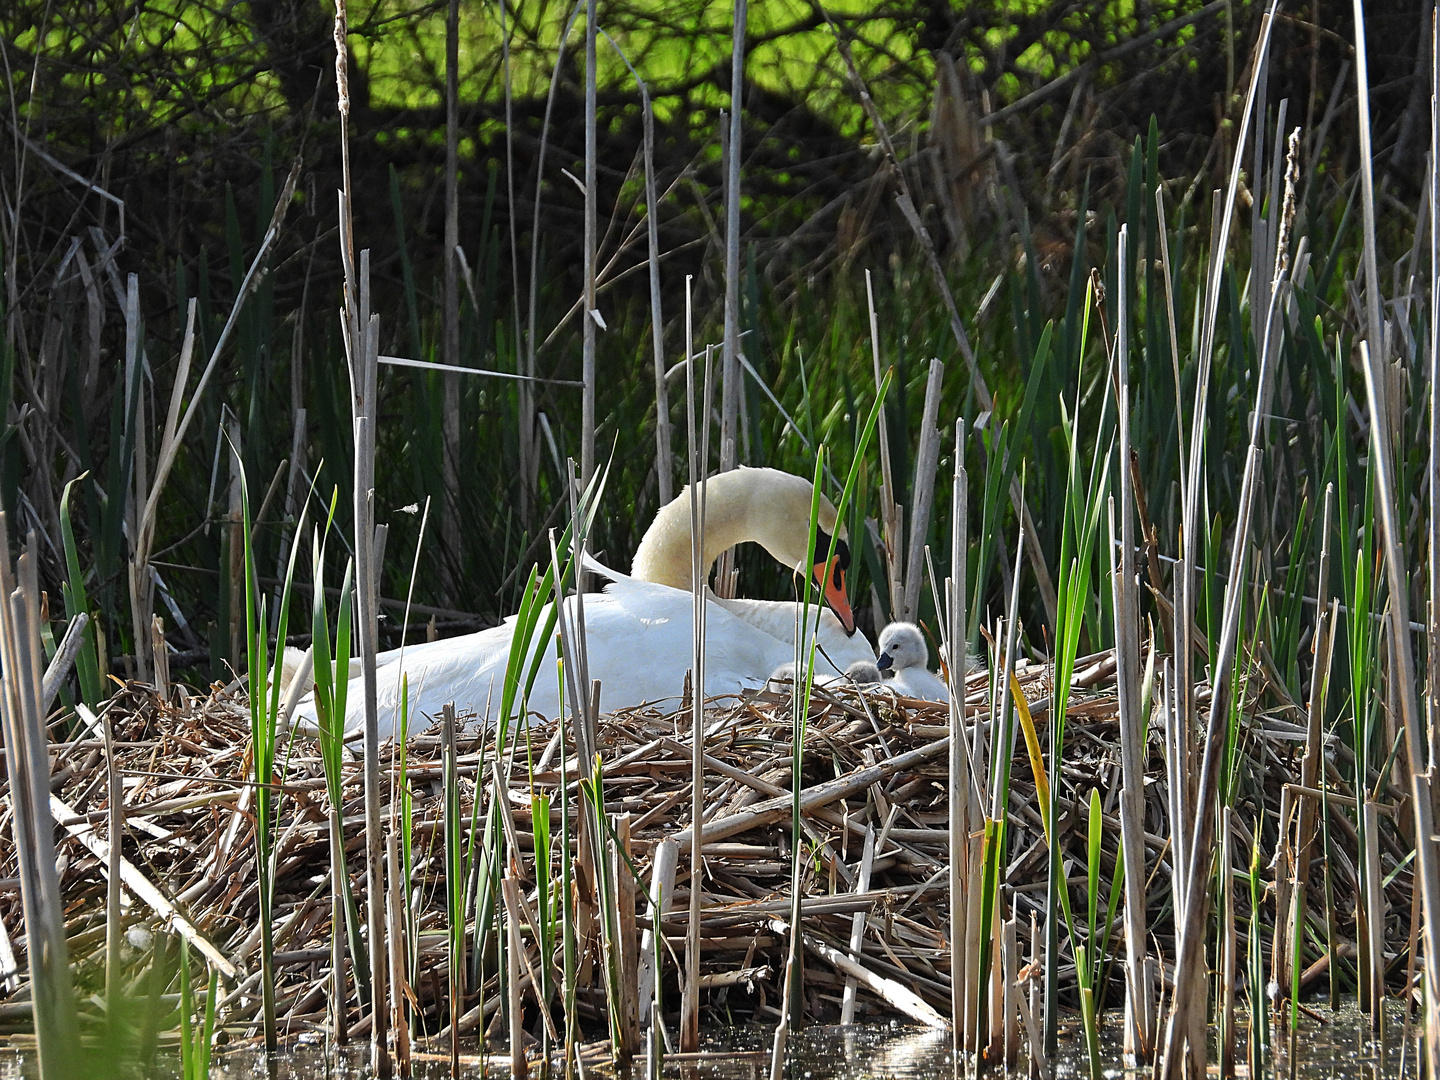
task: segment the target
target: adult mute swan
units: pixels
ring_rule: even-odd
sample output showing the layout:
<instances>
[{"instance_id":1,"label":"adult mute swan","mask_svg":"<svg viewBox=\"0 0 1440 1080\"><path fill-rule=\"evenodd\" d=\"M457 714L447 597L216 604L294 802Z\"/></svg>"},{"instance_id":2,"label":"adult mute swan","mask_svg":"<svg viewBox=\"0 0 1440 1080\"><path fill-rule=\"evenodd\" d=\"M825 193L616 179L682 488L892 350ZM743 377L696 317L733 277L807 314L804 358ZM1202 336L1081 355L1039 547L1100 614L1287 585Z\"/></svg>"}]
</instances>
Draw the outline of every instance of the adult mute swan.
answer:
<instances>
[{"instance_id":1,"label":"adult mute swan","mask_svg":"<svg viewBox=\"0 0 1440 1080\"><path fill-rule=\"evenodd\" d=\"M590 678L602 683L601 706L606 711L679 697L691 660L692 616L689 487L659 511L637 549L629 577L591 563L591 568L612 579L603 592L584 595L584 613ZM817 672L837 676L856 661L876 659L863 635L856 635L843 579L850 553L833 504L821 496L814 566L805 567L813 486L808 481L772 468L740 468L705 481L706 514L701 563L708 570L723 549L744 542L757 542L785 566L814 575L831 609L812 609L811 620L819 616ZM473 723L496 719L516 622L512 615L503 625L468 635L392 650L377 657L379 723L382 737L394 736L399 725L402 675L408 676L409 729L420 731L452 701L458 715ZM777 665L793 658L798 603L719 598L707 592L705 695L716 696L760 688ZM554 637L531 644L526 670L538 647L545 651L528 704L529 710L552 718L560 712ZM363 722L363 683L356 677L348 689L346 731L358 730ZM318 725L313 696L302 699L296 711L297 726L312 731ZM576 599L564 603L570 626L576 626Z\"/></svg>"},{"instance_id":2,"label":"adult mute swan","mask_svg":"<svg viewBox=\"0 0 1440 1080\"><path fill-rule=\"evenodd\" d=\"M887 677L885 684L904 696L930 701L949 702L949 693L944 681L927 669L928 651L921 629L913 623L898 621L886 625L879 638L880 653L878 667Z\"/></svg>"}]
</instances>

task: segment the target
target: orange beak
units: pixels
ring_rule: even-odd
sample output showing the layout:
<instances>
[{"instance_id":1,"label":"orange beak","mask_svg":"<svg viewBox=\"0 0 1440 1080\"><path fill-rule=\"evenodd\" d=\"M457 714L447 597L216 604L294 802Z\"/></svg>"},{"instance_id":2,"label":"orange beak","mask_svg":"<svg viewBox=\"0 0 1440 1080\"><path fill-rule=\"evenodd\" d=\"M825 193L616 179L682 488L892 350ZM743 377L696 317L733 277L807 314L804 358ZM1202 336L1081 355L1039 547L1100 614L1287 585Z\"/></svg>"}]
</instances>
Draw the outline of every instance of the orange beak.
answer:
<instances>
[{"instance_id":1,"label":"orange beak","mask_svg":"<svg viewBox=\"0 0 1440 1080\"><path fill-rule=\"evenodd\" d=\"M813 568L815 578L822 588L825 601L835 613L848 635L853 635L855 631L854 616L847 596L844 570L840 567L838 558L832 557L823 562L817 562Z\"/></svg>"}]
</instances>

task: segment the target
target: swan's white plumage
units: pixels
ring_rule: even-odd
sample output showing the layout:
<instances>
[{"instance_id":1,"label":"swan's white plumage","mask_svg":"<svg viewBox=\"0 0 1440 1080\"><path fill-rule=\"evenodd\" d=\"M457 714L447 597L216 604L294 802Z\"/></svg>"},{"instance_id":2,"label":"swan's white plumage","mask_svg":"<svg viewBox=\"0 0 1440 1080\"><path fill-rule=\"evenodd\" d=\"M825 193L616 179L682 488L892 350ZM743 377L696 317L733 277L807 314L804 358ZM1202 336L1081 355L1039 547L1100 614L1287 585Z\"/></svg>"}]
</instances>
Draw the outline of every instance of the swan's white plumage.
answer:
<instances>
[{"instance_id":1,"label":"swan's white plumage","mask_svg":"<svg viewBox=\"0 0 1440 1080\"><path fill-rule=\"evenodd\" d=\"M603 592L585 594L584 609L590 678L602 682L601 705L604 712L681 697L685 672L691 667L692 593L621 575L592 562L590 567L613 579ZM409 676L410 732L422 731L453 701L462 721L497 720L516 619L513 615L502 625L473 634L410 646L404 650L403 670ZM705 696L736 694L764 687L769 673L784 662L794 662L794 604L753 600L720 600L707 592ZM821 613L816 675L837 677L855 660L875 657L862 635L848 637L831 611L811 608ZM377 656L379 726L382 739L395 735L399 726L401 687L399 649ZM528 703L529 711L551 718L559 714L554 638L549 641ZM346 731L357 731L363 722L361 682L355 678L348 690ZM296 709L297 727L313 730L318 722L312 697ZM568 597L565 604L571 626L575 625L575 597ZM539 642L531 644L530 660Z\"/></svg>"},{"instance_id":2,"label":"swan's white plumage","mask_svg":"<svg viewBox=\"0 0 1440 1080\"><path fill-rule=\"evenodd\" d=\"M904 696L931 701L949 702L949 693L944 681L927 669L928 651L923 635L918 626L908 622L894 622L885 627L879 638L880 651L879 666L882 671L894 669L885 684Z\"/></svg>"}]
</instances>

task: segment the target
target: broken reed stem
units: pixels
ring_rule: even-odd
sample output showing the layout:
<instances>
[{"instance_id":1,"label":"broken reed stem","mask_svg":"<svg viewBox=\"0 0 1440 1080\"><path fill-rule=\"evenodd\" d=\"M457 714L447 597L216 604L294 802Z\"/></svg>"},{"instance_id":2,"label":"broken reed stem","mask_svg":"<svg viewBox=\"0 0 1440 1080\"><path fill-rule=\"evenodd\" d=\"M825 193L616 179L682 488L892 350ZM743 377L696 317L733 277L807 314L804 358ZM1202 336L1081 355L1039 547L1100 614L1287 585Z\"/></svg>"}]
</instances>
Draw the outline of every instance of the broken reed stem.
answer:
<instances>
[{"instance_id":1,"label":"broken reed stem","mask_svg":"<svg viewBox=\"0 0 1440 1080\"><path fill-rule=\"evenodd\" d=\"M86 641L85 630L90 621L89 613L80 611L71 619L51 661L43 676L40 700L40 710L43 715L48 713Z\"/></svg>"}]
</instances>

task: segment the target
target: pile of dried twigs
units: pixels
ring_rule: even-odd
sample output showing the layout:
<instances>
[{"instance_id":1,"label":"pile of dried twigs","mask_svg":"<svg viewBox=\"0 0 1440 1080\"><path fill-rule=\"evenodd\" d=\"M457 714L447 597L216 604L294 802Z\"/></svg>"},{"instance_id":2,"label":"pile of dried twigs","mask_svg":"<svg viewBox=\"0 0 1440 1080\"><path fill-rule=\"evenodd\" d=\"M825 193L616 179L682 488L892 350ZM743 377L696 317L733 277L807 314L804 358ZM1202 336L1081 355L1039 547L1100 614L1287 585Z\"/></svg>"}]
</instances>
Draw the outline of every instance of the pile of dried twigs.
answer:
<instances>
[{"instance_id":1,"label":"pile of dried twigs","mask_svg":"<svg viewBox=\"0 0 1440 1080\"><path fill-rule=\"evenodd\" d=\"M115 741L107 757L99 721L86 717L67 741L53 743L52 790L70 955L79 988L105 982L110 768L123 786L123 920L129 929L126 959L139 994L167 935L142 933L168 929L186 938L222 976L217 1015L232 1042L253 1035L259 1022L257 892L248 706L235 686L192 697L180 686L164 701L148 686L130 684L104 710ZM815 1019L896 1014L944 1025L950 1010L947 795L948 706L900 698L883 687L814 690L803 759L803 1014ZM791 705L788 693L768 692L715 704L707 713L701 987L720 1016L778 1017L791 909ZM627 1016L648 1018L651 987L673 1011L687 918L691 746L687 709L635 709L601 720L599 774L606 816L632 868L609 879L620 904L621 1006ZM503 761L495 761L493 732L461 732L456 760L462 822L485 822L502 776L501 821L523 912L518 989L530 1031L541 1038L553 1011L535 1009L537 985L555 989L562 956L542 954L536 943L536 834L550 837L545 873L558 881L562 767L569 784L579 975L578 1012L603 1025L605 949L594 864L576 842L577 760L556 724L537 722L513 738ZM359 1035L370 1026L350 978L346 1009L332 994L330 807L316 745L298 735L276 759L281 763L274 935L281 1031ZM389 746L382 793L392 826L409 805L408 941L401 944L413 1034L445 1035L450 1018L441 736L412 738L403 761ZM1071 742L1055 789L1071 898L1079 911L1087 904L1087 804L1097 788L1103 811L1100 908L1116 926L1119 753L1114 693L1095 689L1114 674L1113 653L1081 661L1067 712ZM1036 986L1048 856L1030 760L1017 752L1009 787L1008 912L995 934L992 999L1038 1007ZM1236 775L1236 803L1263 804L1266 823L1295 806L1306 728L1281 707L1247 717L1253 775ZM8 803L0 827L3 1023L13 1034L30 1028L19 896ZM494 929L471 918L459 1033L500 1030L503 1000ZM1174 956L1164 779L1148 785L1146 821L1149 922L1159 956ZM1341 957L1353 935L1354 868L1345 858L1312 863L1311 919L1336 934ZM358 760L345 768L343 825L349 850L363 850L362 778ZM1037 727L1045 727L1051 682L1047 667L1021 664L1017 674ZM1392 884L1389 917L1394 957L1413 944L1407 890ZM964 713L971 728L990 724L990 690L977 674ZM1331 765L1329 826L1349 830L1339 776ZM534 793L550 796L551 828L538 831L531 816ZM664 934L657 981L650 935L658 895ZM1150 732L1151 777L1165 777L1160 733ZM1259 867L1267 886L1291 873L1287 866ZM1074 965L1062 969L1062 996L1073 1001ZM1120 1000L1119 964L1100 984ZM1328 970L1323 960L1301 976L1308 985ZM1248 853L1254 839L1237 830L1236 847Z\"/></svg>"}]
</instances>

